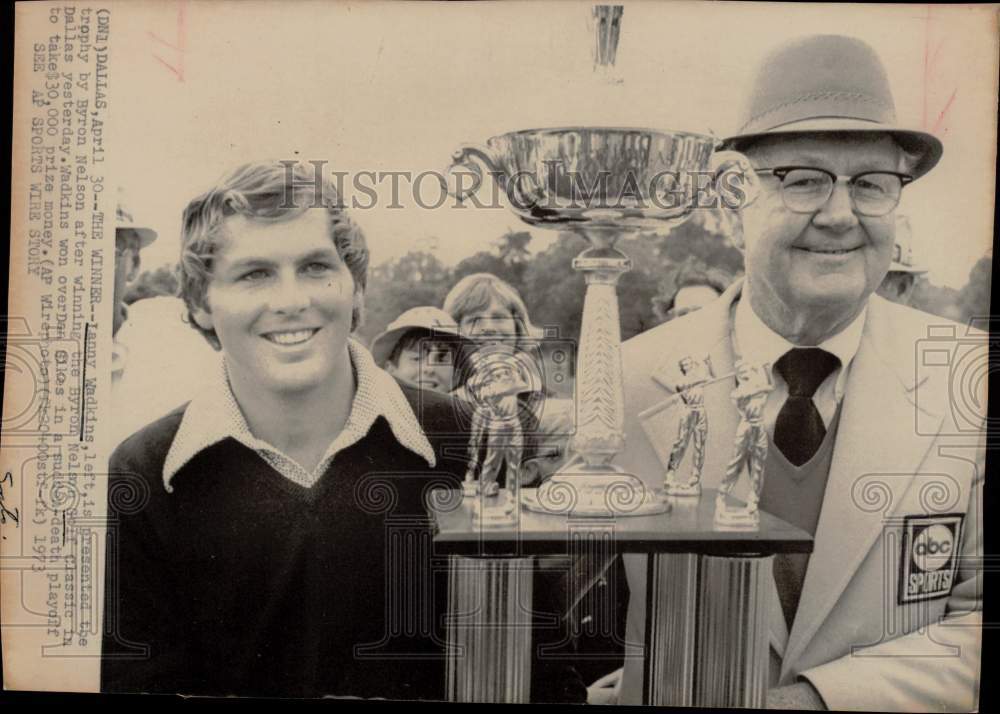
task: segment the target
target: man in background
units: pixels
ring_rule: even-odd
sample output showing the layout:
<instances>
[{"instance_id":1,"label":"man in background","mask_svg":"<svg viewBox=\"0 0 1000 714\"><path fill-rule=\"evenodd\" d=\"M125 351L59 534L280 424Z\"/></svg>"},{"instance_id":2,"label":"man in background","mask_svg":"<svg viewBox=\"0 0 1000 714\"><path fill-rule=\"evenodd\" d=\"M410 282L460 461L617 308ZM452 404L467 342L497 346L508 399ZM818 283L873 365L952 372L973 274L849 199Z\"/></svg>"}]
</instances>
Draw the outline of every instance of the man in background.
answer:
<instances>
[{"instance_id":1,"label":"man in background","mask_svg":"<svg viewBox=\"0 0 1000 714\"><path fill-rule=\"evenodd\" d=\"M664 323L694 311L713 301L724 292L731 282L714 270L704 270L688 266L680 268L675 281L676 287L673 295L669 300L662 297L654 298L653 305L654 312Z\"/></svg>"},{"instance_id":2,"label":"man in background","mask_svg":"<svg viewBox=\"0 0 1000 714\"><path fill-rule=\"evenodd\" d=\"M124 301L127 285L138 277L141 262L140 251L156 241L157 231L136 223L131 212L125 204L123 191L119 188L116 212L115 255L115 266L113 300L113 334L117 335L128 316L128 310Z\"/></svg>"},{"instance_id":3,"label":"man in background","mask_svg":"<svg viewBox=\"0 0 1000 714\"><path fill-rule=\"evenodd\" d=\"M908 217L899 214L896 220L896 240L893 251L893 256L889 271L877 291L879 295L891 301L904 305L912 305L914 291L918 283L927 271L925 267L920 267L914 257L913 242L913 236Z\"/></svg>"},{"instance_id":4,"label":"man in background","mask_svg":"<svg viewBox=\"0 0 1000 714\"><path fill-rule=\"evenodd\" d=\"M129 286L139 277L141 265L141 251L156 240L158 232L135 220L125 201L124 192L120 190L117 210L113 329L111 409L108 416L112 448L137 430L193 397L203 386L207 375L213 374L219 359L218 354L185 322L186 310L180 298L166 295L142 299L126 305Z\"/></svg>"}]
</instances>

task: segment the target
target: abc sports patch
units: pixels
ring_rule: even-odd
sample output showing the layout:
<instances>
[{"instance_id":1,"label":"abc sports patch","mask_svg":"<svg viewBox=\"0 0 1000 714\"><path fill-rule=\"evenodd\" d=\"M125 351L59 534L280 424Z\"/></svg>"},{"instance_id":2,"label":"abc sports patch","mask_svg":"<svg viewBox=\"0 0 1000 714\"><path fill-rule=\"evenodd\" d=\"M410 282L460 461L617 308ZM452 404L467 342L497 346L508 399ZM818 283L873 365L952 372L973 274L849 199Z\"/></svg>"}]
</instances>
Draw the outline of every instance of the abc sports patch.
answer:
<instances>
[{"instance_id":1,"label":"abc sports patch","mask_svg":"<svg viewBox=\"0 0 1000 714\"><path fill-rule=\"evenodd\" d=\"M898 600L900 605L947 596L951 591L957 570L958 554L964 514L908 516L904 519Z\"/></svg>"}]
</instances>

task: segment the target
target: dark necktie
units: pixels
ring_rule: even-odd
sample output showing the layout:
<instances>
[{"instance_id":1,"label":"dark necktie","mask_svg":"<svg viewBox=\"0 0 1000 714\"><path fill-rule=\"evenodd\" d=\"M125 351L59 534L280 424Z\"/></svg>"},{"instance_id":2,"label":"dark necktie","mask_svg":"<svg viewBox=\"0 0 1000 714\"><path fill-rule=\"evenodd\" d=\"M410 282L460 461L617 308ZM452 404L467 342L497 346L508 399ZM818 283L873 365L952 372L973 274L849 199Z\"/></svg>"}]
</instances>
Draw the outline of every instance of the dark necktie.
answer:
<instances>
[{"instance_id":1,"label":"dark necktie","mask_svg":"<svg viewBox=\"0 0 1000 714\"><path fill-rule=\"evenodd\" d=\"M826 434L826 428L812 398L820 384L840 365L839 358L819 348L793 348L784 354L775 364L775 369L783 378L788 386L789 395L777 416L774 433L774 443L790 463L798 467L808 462L820 447Z\"/></svg>"}]
</instances>

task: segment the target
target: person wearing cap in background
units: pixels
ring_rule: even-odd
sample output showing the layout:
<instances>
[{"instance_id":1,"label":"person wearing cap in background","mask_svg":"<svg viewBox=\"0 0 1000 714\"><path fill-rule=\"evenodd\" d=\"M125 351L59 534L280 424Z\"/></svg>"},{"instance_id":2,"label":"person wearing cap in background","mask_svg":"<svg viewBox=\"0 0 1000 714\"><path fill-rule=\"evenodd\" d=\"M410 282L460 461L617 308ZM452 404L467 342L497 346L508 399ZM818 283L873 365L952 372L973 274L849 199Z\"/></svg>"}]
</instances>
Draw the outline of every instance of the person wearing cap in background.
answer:
<instances>
[{"instance_id":1,"label":"person wearing cap in background","mask_svg":"<svg viewBox=\"0 0 1000 714\"><path fill-rule=\"evenodd\" d=\"M117 334L127 318L128 311L124 301L125 291L128 284L138 276L141 262L140 251L155 241L158 233L153 229L136 224L131 212L125 204L123 191L119 189L116 209L115 256L115 266L113 300L113 336Z\"/></svg>"},{"instance_id":2,"label":"person wearing cap in background","mask_svg":"<svg viewBox=\"0 0 1000 714\"><path fill-rule=\"evenodd\" d=\"M116 249L113 326L111 412L109 428L112 448L137 430L193 397L199 390L219 360L218 354L185 323L186 308L180 297L160 296L138 300L127 306L125 302L128 285L138 277L140 269L140 251L150 245L157 237L156 231L137 222L128 207L124 191L119 188L116 215Z\"/></svg>"},{"instance_id":3,"label":"person wearing cap in background","mask_svg":"<svg viewBox=\"0 0 1000 714\"><path fill-rule=\"evenodd\" d=\"M912 233L908 217L898 214L896 222L896 236L892 260L889 270L877 291L878 294L888 300L904 305L911 305L914 291L919 280L927 271L925 267L919 267L914 257Z\"/></svg>"},{"instance_id":4,"label":"person wearing cap in background","mask_svg":"<svg viewBox=\"0 0 1000 714\"><path fill-rule=\"evenodd\" d=\"M448 394L453 390L454 367L460 352L460 346L467 341L459 335L458 326L449 314L438 308L430 306L421 306L409 309L396 318L386 329L373 340L371 350L377 364L399 380L416 387Z\"/></svg>"},{"instance_id":5,"label":"person wearing cap in background","mask_svg":"<svg viewBox=\"0 0 1000 714\"><path fill-rule=\"evenodd\" d=\"M887 710L972 710L977 703L981 641L981 577L974 564L982 554L981 503L985 446L985 393L964 405L968 420L961 423L951 405L948 369L920 369L918 347L944 321L873 295L891 265L896 224L894 213L904 186L931 171L943 153L940 141L928 133L899 127L885 69L872 47L852 37L821 35L795 40L770 53L758 68L741 132L723 141L722 149L742 152L745 158L728 160L722 168L742 171L748 198L734 213L735 241L745 254L746 275L708 306L627 340L622 350L626 411L626 446L619 465L660 487L669 455L670 411L652 409L677 395L669 376L683 356L708 355L718 375L731 374L736 360L771 365L775 386L764 407L764 421L769 442L760 508L812 534L812 554L775 555L770 629L768 708ZM732 381L720 380L704 387L708 429L702 485L717 488L732 452L738 420L730 396ZM630 593L626 641L641 644L645 625L645 555L625 555ZM630 645L620 686L620 703L640 703L642 694L642 650ZM943 325L955 328L955 343L969 335L959 324Z\"/></svg>"}]
</instances>

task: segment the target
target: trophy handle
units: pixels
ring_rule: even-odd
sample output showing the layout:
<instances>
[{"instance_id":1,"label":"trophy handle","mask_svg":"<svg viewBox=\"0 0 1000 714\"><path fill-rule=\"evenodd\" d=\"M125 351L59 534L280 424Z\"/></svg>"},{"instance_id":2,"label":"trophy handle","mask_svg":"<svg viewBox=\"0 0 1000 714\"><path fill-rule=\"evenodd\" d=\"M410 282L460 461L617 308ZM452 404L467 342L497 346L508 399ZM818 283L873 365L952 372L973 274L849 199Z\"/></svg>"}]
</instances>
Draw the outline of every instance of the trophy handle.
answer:
<instances>
[{"instance_id":1,"label":"trophy handle","mask_svg":"<svg viewBox=\"0 0 1000 714\"><path fill-rule=\"evenodd\" d=\"M444 173L445 176L455 176L455 168L469 168L476 177L474 183L470 186L465 186L459 178L454 184L450 181L446 182L447 192L459 201L463 201L469 196L477 192L482 183L483 173L480 164L484 165L493 176L498 178L504 175L504 171L498 157L487 147L482 145L466 144L454 151L451 158L451 163Z\"/></svg>"},{"instance_id":2,"label":"trophy handle","mask_svg":"<svg viewBox=\"0 0 1000 714\"><path fill-rule=\"evenodd\" d=\"M731 209L739 210L751 204L758 198L760 191L760 183L759 178L749 160L743 153L727 150L713 152L710 161L710 168L713 173L713 184L718 195L722 196L722 207ZM735 185L730 182L724 180L727 175L739 175L742 180ZM738 196L742 192L742 199Z\"/></svg>"}]
</instances>

